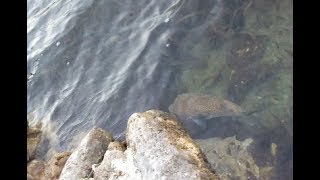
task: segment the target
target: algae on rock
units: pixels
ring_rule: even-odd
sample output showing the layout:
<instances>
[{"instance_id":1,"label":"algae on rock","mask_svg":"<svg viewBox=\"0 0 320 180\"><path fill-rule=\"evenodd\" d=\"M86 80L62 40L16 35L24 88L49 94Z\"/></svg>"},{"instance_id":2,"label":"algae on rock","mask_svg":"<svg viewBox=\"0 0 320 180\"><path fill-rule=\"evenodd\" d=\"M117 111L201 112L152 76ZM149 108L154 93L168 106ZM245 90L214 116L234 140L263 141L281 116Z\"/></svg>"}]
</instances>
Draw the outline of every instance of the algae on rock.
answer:
<instances>
[{"instance_id":1,"label":"algae on rock","mask_svg":"<svg viewBox=\"0 0 320 180\"><path fill-rule=\"evenodd\" d=\"M124 152L118 149L112 148L105 153L104 158L100 165L94 168L94 179L133 179L147 179L151 180L164 179L186 179L184 180L207 179L209 180L218 179L216 175L210 170L207 162L201 150L198 146L185 131L184 129L177 120L174 115L156 110L150 110L142 113L135 113L130 116L128 123L126 137L127 148Z\"/></svg>"},{"instance_id":2,"label":"algae on rock","mask_svg":"<svg viewBox=\"0 0 320 180\"><path fill-rule=\"evenodd\" d=\"M203 152L207 157L209 162L211 163L212 167L220 178L225 180L238 179L242 180L253 179L270 179L272 167L268 167L269 171L267 172L260 173L261 169L256 164L253 158L246 148L254 141L250 138L243 141L239 141L234 137L229 137L224 139L218 138L213 138L202 140L195 140L200 146L202 148Z\"/></svg>"}]
</instances>

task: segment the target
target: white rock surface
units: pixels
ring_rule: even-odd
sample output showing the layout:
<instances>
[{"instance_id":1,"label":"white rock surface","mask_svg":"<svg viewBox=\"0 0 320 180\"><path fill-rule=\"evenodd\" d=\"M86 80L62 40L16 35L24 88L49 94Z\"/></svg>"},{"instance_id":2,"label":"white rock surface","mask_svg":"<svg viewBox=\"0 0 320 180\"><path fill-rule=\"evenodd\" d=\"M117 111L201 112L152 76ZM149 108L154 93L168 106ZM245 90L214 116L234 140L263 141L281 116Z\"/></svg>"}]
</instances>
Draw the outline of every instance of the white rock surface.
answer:
<instances>
[{"instance_id":1,"label":"white rock surface","mask_svg":"<svg viewBox=\"0 0 320 180\"><path fill-rule=\"evenodd\" d=\"M91 130L81 142L78 147L74 150L68 159L60 175L60 180L77 180L82 178L86 178L90 174L92 165L98 163L101 159L106 151L109 143L114 140L113 139L112 135L108 133L104 130L96 127Z\"/></svg>"},{"instance_id":2,"label":"white rock surface","mask_svg":"<svg viewBox=\"0 0 320 180\"><path fill-rule=\"evenodd\" d=\"M118 149L112 149L107 151L101 164L94 168L94 179L97 180L115 179L138 180L191 180L218 179L216 175L210 170L204 156L199 148L181 126L173 115L157 110L150 110L143 113L135 113L129 118L126 136L127 149L124 152Z\"/></svg>"}]
</instances>

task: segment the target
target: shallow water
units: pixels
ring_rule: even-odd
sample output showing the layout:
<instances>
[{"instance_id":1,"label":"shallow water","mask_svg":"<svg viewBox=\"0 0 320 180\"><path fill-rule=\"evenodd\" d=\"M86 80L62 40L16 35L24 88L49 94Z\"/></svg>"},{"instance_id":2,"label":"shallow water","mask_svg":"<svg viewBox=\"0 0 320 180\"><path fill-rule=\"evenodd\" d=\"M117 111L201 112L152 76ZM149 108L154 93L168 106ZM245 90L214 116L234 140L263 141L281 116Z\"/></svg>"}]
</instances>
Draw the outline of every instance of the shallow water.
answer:
<instances>
[{"instance_id":1,"label":"shallow water","mask_svg":"<svg viewBox=\"0 0 320 180\"><path fill-rule=\"evenodd\" d=\"M233 119L221 118L210 121L207 131L195 134L193 138L226 137L236 135L240 140L250 136L256 140L253 150L257 162L261 162L261 166L271 165L276 168L274 179L292 179L292 1L240 0L204 0L200 1L188 0L165 1L141 0L133 2L126 0L89 0L85 1L71 0L48 1L28 0L27 21L28 119L33 123L41 120L45 132L50 133L45 150L52 149L59 151L72 149L74 144L93 126L98 126L110 131L118 138L123 139L128 117L133 113L150 109L158 109L166 111L177 95L186 92L192 92L212 94L233 101L247 109L263 109L252 115ZM270 157L270 143L277 143L279 151L278 157Z\"/></svg>"}]
</instances>

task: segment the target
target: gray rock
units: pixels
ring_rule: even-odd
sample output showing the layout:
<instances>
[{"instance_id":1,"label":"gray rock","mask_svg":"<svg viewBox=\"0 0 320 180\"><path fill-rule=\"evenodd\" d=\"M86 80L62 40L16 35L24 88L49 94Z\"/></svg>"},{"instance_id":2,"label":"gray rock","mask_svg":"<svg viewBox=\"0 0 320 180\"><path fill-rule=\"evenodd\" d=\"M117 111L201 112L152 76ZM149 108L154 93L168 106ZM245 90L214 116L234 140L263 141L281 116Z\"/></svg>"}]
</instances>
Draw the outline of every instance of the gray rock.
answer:
<instances>
[{"instance_id":1,"label":"gray rock","mask_svg":"<svg viewBox=\"0 0 320 180\"><path fill-rule=\"evenodd\" d=\"M154 110L150 110L143 113L135 113L129 118L126 135L127 149L123 152L117 149L109 150L105 153L104 158L100 165L94 168L94 179L97 180L113 179L140 180L157 180L159 179L174 180L218 179L216 175L210 170L200 149L185 131L176 119L174 115L160 111Z\"/></svg>"},{"instance_id":2,"label":"gray rock","mask_svg":"<svg viewBox=\"0 0 320 180\"><path fill-rule=\"evenodd\" d=\"M250 138L243 141L239 141L234 137L229 137L224 139L218 138L214 138L202 140L195 140L199 145L208 159L213 168L218 176L222 179L226 180L237 179L241 180L254 179L263 179L269 174L264 172L263 173L260 171L271 171L272 167L265 167L260 169L256 164L253 158L247 149L250 144L254 141ZM270 179L269 177L265 179Z\"/></svg>"},{"instance_id":3,"label":"gray rock","mask_svg":"<svg viewBox=\"0 0 320 180\"><path fill-rule=\"evenodd\" d=\"M81 142L78 147L74 150L68 159L60 175L60 180L74 180L78 179L85 178L90 174L91 170L91 166L99 162L103 156L107 149L108 145L113 139L112 135L100 128L95 127L91 130Z\"/></svg>"}]
</instances>

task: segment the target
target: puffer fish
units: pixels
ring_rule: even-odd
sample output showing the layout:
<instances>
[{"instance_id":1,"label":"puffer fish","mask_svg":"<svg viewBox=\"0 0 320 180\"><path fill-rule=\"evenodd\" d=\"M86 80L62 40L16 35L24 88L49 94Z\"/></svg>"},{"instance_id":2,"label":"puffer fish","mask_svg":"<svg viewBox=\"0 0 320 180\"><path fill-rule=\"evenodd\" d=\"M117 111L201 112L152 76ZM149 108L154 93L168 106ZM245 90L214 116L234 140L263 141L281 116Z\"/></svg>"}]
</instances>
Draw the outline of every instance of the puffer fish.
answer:
<instances>
[{"instance_id":1,"label":"puffer fish","mask_svg":"<svg viewBox=\"0 0 320 180\"><path fill-rule=\"evenodd\" d=\"M230 101L214 96L203 94L189 93L185 93L177 96L174 102L168 108L170 112L174 114L183 122L188 121L192 121L201 127L206 128L206 123L203 119L211 119L216 117L231 116L239 116L243 115L244 111L240 106Z\"/></svg>"}]
</instances>

